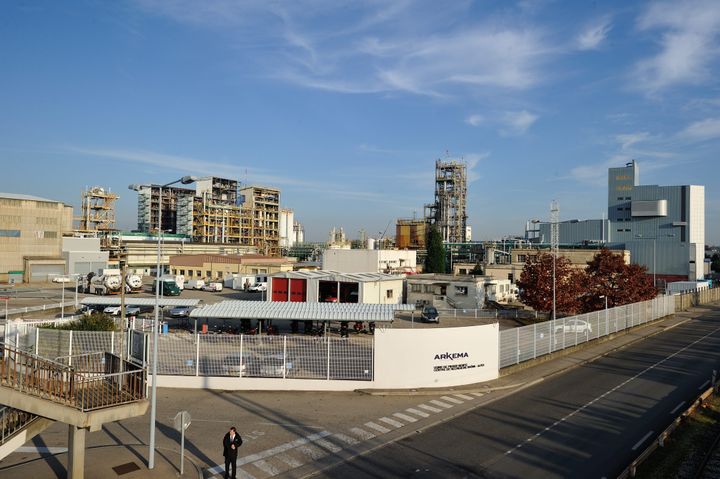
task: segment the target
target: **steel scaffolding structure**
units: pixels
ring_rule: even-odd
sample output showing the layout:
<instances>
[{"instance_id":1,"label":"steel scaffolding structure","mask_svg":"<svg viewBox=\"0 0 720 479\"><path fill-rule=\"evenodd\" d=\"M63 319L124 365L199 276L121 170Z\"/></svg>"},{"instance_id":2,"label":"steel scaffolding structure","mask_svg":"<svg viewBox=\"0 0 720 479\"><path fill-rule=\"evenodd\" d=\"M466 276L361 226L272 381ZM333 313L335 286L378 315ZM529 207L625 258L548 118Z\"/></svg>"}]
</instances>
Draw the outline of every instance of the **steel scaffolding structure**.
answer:
<instances>
[{"instance_id":1,"label":"steel scaffolding structure","mask_svg":"<svg viewBox=\"0 0 720 479\"><path fill-rule=\"evenodd\" d=\"M425 216L430 224L434 224L440 232L444 242L457 243L465 243L467 239L467 212L466 208L467 192L467 168L465 163L456 161L443 161L438 159L436 163L435 178L435 200L433 204L425 205Z\"/></svg>"}]
</instances>

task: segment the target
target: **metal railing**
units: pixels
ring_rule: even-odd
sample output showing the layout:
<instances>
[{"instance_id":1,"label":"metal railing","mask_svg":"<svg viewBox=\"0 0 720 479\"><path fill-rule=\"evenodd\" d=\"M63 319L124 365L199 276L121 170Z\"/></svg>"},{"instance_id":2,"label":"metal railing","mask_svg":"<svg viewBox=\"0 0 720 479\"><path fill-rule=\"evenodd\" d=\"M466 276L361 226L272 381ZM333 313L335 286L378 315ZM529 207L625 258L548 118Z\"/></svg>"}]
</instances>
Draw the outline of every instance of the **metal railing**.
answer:
<instances>
[{"instance_id":1,"label":"metal railing","mask_svg":"<svg viewBox=\"0 0 720 479\"><path fill-rule=\"evenodd\" d=\"M39 416L7 406L0 406L0 445L3 444L28 425L40 417Z\"/></svg>"},{"instance_id":2,"label":"metal railing","mask_svg":"<svg viewBox=\"0 0 720 479\"><path fill-rule=\"evenodd\" d=\"M499 367L503 368L586 342L646 323L671 314L675 313L675 298L671 296L662 296L651 300L583 314L500 331L499 358Z\"/></svg>"},{"instance_id":3,"label":"metal railing","mask_svg":"<svg viewBox=\"0 0 720 479\"><path fill-rule=\"evenodd\" d=\"M110 353L96 353L79 355L72 366L73 357L64 358L68 364L44 358L5 344L3 348L3 356L0 362L0 386L7 387L26 394L85 411L103 408L141 400L146 397L145 370Z\"/></svg>"}]
</instances>

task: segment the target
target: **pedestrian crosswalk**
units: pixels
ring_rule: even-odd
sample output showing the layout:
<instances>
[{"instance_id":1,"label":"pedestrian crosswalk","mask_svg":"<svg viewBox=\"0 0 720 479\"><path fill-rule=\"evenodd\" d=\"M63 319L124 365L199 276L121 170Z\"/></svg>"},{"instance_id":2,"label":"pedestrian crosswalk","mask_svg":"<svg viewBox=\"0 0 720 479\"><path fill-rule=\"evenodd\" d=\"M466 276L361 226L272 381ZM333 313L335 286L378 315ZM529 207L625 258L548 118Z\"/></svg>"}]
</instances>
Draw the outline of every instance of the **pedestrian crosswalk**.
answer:
<instances>
[{"instance_id":1,"label":"pedestrian crosswalk","mask_svg":"<svg viewBox=\"0 0 720 479\"><path fill-rule=\"evenodd\" d=\"M245 479L267 479L303 466L332 454L336 454L346 449L415 423L446 411L456 406L473 401L483 396L483 393L471 392L445 395L435 399L431 399L412 407L366 422L361 425L354 425L341 432L322 431L257 453L238 458L238 477ZM205 470L207 477L223 474L224 470L223 464Z\"/></svg>"}]
</instances>

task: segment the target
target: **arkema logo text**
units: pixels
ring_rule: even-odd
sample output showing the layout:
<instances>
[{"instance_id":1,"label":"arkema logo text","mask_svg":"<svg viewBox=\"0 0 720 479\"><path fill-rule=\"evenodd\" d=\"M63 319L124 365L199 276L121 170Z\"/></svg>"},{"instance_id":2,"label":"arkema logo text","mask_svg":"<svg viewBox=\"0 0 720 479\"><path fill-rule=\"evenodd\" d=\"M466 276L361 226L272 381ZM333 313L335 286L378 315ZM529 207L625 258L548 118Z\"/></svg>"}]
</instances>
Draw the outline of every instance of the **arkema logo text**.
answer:
<instances>
[{"instance_id":1,"label":"arkema logo text","mask_svg":"<svg viewBox=\"0 0 720 479\"><path fill-rule=\"evenodd\" d=\"M458 359L469 358L469 354L467 352L453 353L446 353L448 352L444 353L436 354L434 358L436 360L453 360Z\"/></svg>"}]
</instances>

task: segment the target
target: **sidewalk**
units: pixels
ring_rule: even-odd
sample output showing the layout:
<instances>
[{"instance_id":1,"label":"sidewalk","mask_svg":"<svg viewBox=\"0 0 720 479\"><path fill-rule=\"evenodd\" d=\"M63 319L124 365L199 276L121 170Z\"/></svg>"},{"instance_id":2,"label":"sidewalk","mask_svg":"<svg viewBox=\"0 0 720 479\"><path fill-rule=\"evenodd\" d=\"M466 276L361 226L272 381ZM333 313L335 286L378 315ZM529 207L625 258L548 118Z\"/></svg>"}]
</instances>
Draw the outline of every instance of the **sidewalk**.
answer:
<instances>
[{"instance_id":1,"label":"sidewalk","mask_svg":"<svg viewBox=\"0 0 720 479\"><path fill-rule=\"evenodd\" d=\"M517 367L513 373L486 383L447 389L432 389L357 393L237 392L159 388L156 468L152 472L146 469L148 433L148 415L106 425L101 432L89 433L85 477L154 478L176 478L179 446L179 433L173 429L173 416L180 410L188 410L192 416L192 423L186 434L186 460L184 477L196 478L200 467L203 477L221 477L222 452L219 446L222 436L231 425L237 426L244 440L238 463L238 477L261 479L276 478L301 478L341 461L370 451L503 398L556 374L588 362L648 337L673 328L703 313L720 309L719 305L706 305L652 323L588 346L529 367ZM38 453L17 452L0 461L0 476L11 478L64 478L66 458L64 453L39 459ZM26 446L42 448L67 447L67 426L54 425ZM111 467L134 462L141 470L119 476Z\"/></svg>"}]
</instances>

